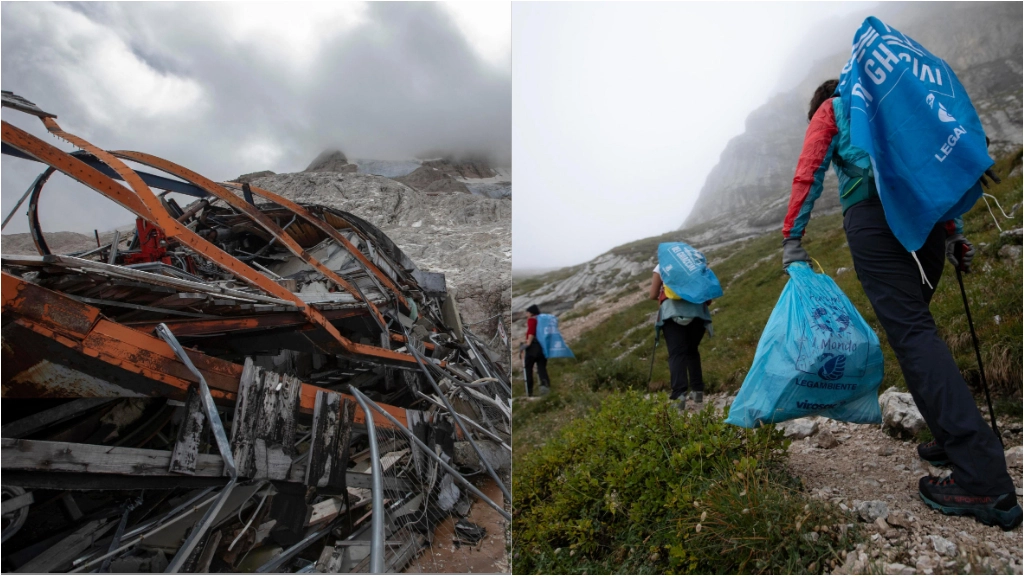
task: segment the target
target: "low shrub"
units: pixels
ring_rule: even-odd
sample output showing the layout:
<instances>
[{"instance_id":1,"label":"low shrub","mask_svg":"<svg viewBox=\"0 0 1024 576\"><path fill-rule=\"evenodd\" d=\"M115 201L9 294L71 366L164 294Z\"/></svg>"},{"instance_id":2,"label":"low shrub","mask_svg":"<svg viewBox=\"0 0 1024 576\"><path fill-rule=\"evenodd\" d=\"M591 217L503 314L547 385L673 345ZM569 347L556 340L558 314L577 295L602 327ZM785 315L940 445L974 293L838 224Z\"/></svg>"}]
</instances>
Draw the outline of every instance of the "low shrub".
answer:
<instances>
[{"instance_id":1,"label":"low shrub","mask_svg":"<svg viewBox=\"0 0 1024 576\"><path fill-rule=\"evenodd\" d=\"M725 424L710 406L700 413L681 413L661 396L631 391L609 395L595 412L564 427L556 438L517 461L513 482L513 572L518 573L795 573L820 572L841 562L841 550L853 547L853 535L847 531L847 515L804 496L783 467L787 442L772 426L752 431Z\"/></svg>"},{"instance_id":2,"label":"low shrub","mask_svg":"<svg viewBox=\"0 0 1024 576\"><path fill-rule=\"evenodd\" d=\"M648 367L634 357L627 357L621 360L617 360L607 357L598 357L583 363L580 368L580 375L581 381L587 384L592 391L605 390L612 390L617 391L635 389L646 389L648 378Z\"/></svg>"}]
</instances>

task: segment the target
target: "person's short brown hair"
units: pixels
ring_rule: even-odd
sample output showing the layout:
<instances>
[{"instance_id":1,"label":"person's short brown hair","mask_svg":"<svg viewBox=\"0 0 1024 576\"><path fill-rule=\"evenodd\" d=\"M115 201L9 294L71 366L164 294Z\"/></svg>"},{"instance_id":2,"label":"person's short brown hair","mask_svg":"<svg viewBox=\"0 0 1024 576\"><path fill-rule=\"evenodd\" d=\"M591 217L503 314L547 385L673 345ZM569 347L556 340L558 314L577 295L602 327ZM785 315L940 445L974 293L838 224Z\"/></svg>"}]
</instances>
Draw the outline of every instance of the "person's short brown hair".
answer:
<instances>
[{"instance_id":1,"label":"person's short brown hair","mask_svg":"<svg viewBox=\"0 0 1024 576\"><path fill-rule=\"evenodd\" d=\"M815 91L810 102L808 114L808 121L810 121L822 103L832 97L838 85L838 79L830 79L822 83Z\"/></svg>"}]
</instances>

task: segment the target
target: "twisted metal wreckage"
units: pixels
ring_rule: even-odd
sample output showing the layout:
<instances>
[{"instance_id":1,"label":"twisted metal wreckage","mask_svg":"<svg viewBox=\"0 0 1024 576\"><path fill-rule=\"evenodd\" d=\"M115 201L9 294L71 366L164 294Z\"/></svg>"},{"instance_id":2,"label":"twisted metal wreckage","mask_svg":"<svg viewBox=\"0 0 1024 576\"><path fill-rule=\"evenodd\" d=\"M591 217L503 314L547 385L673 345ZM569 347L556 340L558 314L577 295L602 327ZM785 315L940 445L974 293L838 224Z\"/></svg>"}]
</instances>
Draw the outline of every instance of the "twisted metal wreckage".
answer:
<instances>
[{"instance_id":1,"label":"twisted metal wreckage","mask_svg":"<svg viewBox=\"0 0 1024 576\"><path fill-rule=\"evenodd\" d=\"M61 129L53 115L6 91L2 106L38 117L49 132L80 149L69 154L4 121L2 125L2 153L47 164L10 215L28 198L29 227L39 255L2 255L3 542L4 569L22 571L326 571L399 571L429 542L438 524L454 514L465 516L474 496L508 520L509 514L466 477L486 472L508 502L508 489L491 464L510 457L510 391L508 374L485 343L466 328L440 274L422 271L380 230L355 215L323 206L301 205L250 184L217 183L169 161L140 152L105 151ZM51 254L39 225L39 198L48 178L58 170L137 215L135 235L71 255ZM480 540L480 528L462 519L455 530L469 543ZM243 562L253 549L269 550L256 564ZM197 198L182 209L168 192ZM125 160L163 172L165 176L130 169ZM33 510L62 510L63 514L32 514Z\"/></svg>"}]
</instances>

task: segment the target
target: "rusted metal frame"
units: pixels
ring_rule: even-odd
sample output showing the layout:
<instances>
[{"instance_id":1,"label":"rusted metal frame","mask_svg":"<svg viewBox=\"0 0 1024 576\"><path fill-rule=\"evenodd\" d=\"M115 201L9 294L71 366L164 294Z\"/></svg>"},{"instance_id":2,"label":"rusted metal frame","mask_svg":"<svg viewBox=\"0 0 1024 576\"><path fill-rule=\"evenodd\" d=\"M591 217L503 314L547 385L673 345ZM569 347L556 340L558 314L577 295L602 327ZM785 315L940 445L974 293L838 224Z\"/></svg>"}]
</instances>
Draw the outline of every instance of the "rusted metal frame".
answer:
<instances>
[{"instance_id":1,"label":"rusted metal frame","mask_svg":"<svg viewBox=\"0 0 1024 576\"><path fill-rule=\"evenodd\" d=\"M415 359L411 356L376 347L352 342L339 333L335 327L314 308L306 304L294 294L200 237L170 216L151 192L140 197L102 173L47 143L4 121L2 125L2 141L23 152L53 167L113 200L138 216L155 223L170 237L178 240L227 271L253 286L281 299L291 301L315 324L323 328L346 352L357 355L376 357L406 363L414 363ZM61 131L58 135L76 145L94 147L83 140Z\"/></svg>"},{"instance_id":2,"label":"rusted metal frame","mask_svg":"<svg viewBox=\"0 0 1024 576\"><path fill-rule=\"evenodd\" d=\"M49 255L50 251L42 233L38 210L39 206L39 199L42 190L49 178L56 170L52 167L48 167L37 179L33 187L29 202L27 214L29 225L30 234L37 251L41 255Z\"/></svg>"},{"instance_id":3,"label":"rusted metal frame","mask_svg":"<svg viewBox=\"0 0 1024 576\"><path fill-rule=\"evenodd\" d=\"M184 400L189 387L198 382L165 342L154 336L105 319L97 308L74 300L67 295L44 288L4 272L2 276L2 311L5 322L12 322L78 352L167 385L180 392L171 399ZM192 350L187 352L192 361L203 373L217 402L223 405L234 406L243 366ZM300 392L299 411L308 415L313 412L316 392L328 390L304 382ZM406 420L405 409L386 405L387 410L402 422ZM352 422L364 425L364 415L358 410ZM354 397L342 393L345 398L354 401Z\"/></svg>"},{"instance_id":4,"label":"rusted metal frame","mask_svg":"<svg viewBox=\"0 0 1024 576\"><path fill-rule=\"evenodd\" d=\"M283 312L256 316L228 317L206 320L163 320L167 325L172 328L177 336L182 337L262 329L297 328L308 324L307 320L299 313ZM366 311L360 310L343 309L339 310L323 311L324 316L333 321L364 315ZM149 320L142 321L124 322L123 324L138 330L145 331L151 330L162 322Z\"/></svg>"},{"instance_id":5,"label":"rusted metal frame","mask_svg":"<svg viewBox=\"0 0 1024 576\"><path fill-rule=\"evenodd\" d=\"M149 208L131 191L83 162L44 141L2 120L2 134L0 138L5 143L33 158L56 169L109 198L136 215L148 219L152 219Z\"/></svg>"},{"instance_id":6,"label":"rusted metal frame","mask_svg":"<svg viewBox=\"0 0 1024 576\"><path fill-rule=\"evenodd\" d=\"M250 185L250 189L256 194L299 215L309 223L343 246L347 251L354 256L364 269L386 285L394 294L404 306L409 307L407 302L402 292L389 276L384 273L355 246L336 229L321 218L317 217L306 208L279 195L264 189ZM240 189L242 185L236 185L232 183L227 183L228 186L236 187Z\"/></svg>"},{"instance_id":7,"label":"rusted metal frame","mask_svg":"<svg viewBox=\"0 0 1024 576\"><path fill-rule=\"evenodd\" d=\"M291 252L315 269L339 287L362 300L376 317L381 328L386 331L386 322L377 307L354 286L335 272L311 256L281 227L255 207L212 181L199 174L170 161L145 153L129 151L115 151L108 154L115 157L133 161L149 167L158 169L184 180L189 183L199 187L208 193L223 200L229 205L242 212L258 223Z\"/></svg>"}]
</instances>

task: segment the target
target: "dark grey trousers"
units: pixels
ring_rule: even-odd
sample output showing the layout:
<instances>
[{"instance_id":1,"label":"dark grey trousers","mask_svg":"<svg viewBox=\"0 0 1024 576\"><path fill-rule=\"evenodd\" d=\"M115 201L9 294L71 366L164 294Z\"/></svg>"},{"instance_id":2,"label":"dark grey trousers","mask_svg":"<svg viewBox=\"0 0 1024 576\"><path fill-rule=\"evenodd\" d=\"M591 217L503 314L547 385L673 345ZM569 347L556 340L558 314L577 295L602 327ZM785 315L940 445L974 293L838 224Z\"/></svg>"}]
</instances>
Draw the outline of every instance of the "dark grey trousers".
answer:
<instances>
[{"instance_id":1,"label":"dark grey trousers","mask_svg":"<svg viewBox=\"0 0 1024 576\"><path fill-rule=\"evenodd\" d=\"M704 386L699 349L700 344L705 332L704 321L697 317L685 326L679 324L672 320L665 320L661 327L665 337L666 346L668 353L672 392L670 398L675 399L681 397L687 392L688 388L698 392L703 392Z\"/></svg>"},{"instance_id":2,"label":"dark grey trousers","mask_svg":"<svg viewBox=\"0 0 1024 576\"><path fill-rule=\"evenodd\" d=\"M549 379L546 367L547 360L543 353L541 345L535 339L525 351L524 359L526 375L526 382L527 396L533 396L533 369L536 364L541 386L550 387Z\"/></svg>"},{"instance_id":3,"label":"dark grey trousers","mask_svg":"<svg viewBox=\"0 0 1024 576\"><path fill-rule=\"evenodd\" d=\"M923 283L917 263L898 241L886 221L879 199L869 199L850 208L844 218L844 226L856 272L895 353L908 388L938 444L944 448L953 467L953 477L959 486L977 495L999 495L1015 491L1014 485L1008 474L1004 455L1000 442L983 417L946 344L939 335L928 305L935 290ZM937 286L944 267L945 231L940 223L932 231L925 244L916 254L932 286Z\"/></svg>"}]
</instances>

